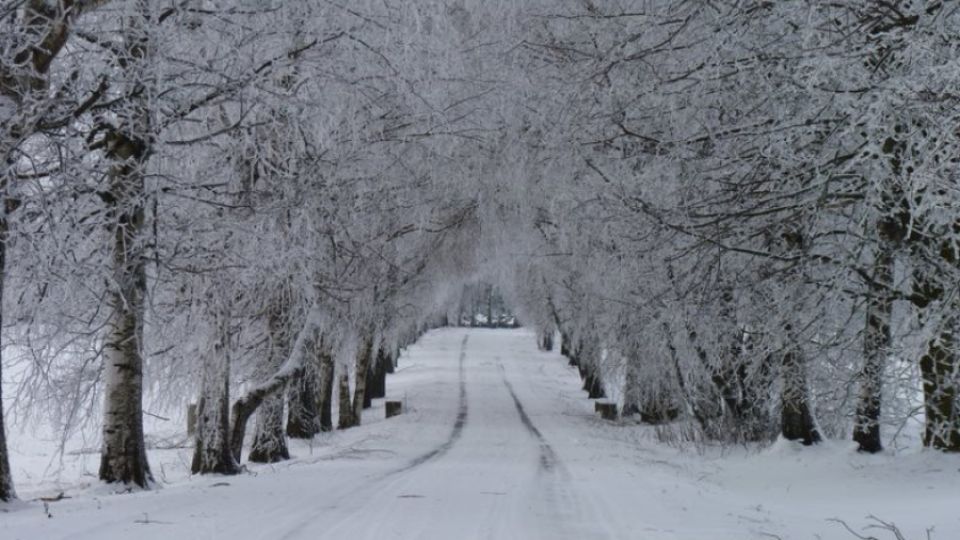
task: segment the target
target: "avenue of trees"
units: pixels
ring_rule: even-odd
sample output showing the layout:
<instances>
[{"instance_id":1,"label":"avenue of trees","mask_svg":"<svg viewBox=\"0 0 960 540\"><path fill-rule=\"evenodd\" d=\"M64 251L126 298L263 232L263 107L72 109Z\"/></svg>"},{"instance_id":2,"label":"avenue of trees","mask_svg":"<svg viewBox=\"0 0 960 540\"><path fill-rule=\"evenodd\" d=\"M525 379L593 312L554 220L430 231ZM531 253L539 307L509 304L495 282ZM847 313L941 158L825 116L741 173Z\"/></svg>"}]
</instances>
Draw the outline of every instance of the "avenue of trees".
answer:
<instances>
[{"instance_id":1,"label":"avenue of trees","mask_svg":"<svg viewBox=\"0 0 960 540\"><path fill-rule=\"evenodd\" d=\"M520 262L518 293L544 335L560 330L563 349L580 368L588 389L598 376L622 409L654 423L680 418L695 426L692 437L723 441L763 441L779 435L811 445L825 437L852 437L861 451L876 452L915 420L923 423L922 444L944 451L960 452L960 358L957 343L960 231L956 76L960 14L950 3L937 1L747 2L668 2L605 3L587 1L543 16L523 45L536 59L528 89L532 103L554 102L554 114L532 116L521 136L539 194L531 200L531 252L542 256Z\"/></svg>"},{"instance_id":2,"label":"avenue of trees","mask_svg":"<svg viewBox=\"0 0 960 540\"><path fill-rule=\"evenodd\" d=\"M960 196L957 167L960 156L960 13L949 2L912 0L770 1L595 0L347 2L335 0L0 0L0 312L3 379L17 381L17 400L0 399L0 501L15 498L1 414L56 420L64 435L91 423L101 430L101 480L149 488L152 479L143 432L144 401L180 408L197 401L194 473L237 473L242 459L271 462L289 457L285 439L359 425L371 397L379 397L400 350L432 325L459 320L464 307L482 304L479 280L495 284L547 348L558 346L578 368L592 397L613 397L623 413L653 423L678 422L693 439L726 443L788 439L813 444L827 437L852 438L865 452L877 452L913 422L920 422L924 446L960 452Z\"/></svg>"}]
</instances>

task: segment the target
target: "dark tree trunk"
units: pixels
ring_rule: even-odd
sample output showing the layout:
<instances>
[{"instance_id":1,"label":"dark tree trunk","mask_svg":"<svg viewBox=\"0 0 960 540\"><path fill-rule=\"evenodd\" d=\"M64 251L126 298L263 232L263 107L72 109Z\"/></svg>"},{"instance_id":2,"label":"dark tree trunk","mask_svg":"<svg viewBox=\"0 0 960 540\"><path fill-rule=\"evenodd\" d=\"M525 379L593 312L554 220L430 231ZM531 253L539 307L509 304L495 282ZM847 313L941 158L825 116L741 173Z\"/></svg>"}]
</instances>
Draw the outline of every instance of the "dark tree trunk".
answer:
<instances>
[{"instance_id":1,"label":"dark tree trunk","mask_svg":"<svg viewBox=\"0 0 960 540\"><path fill-rule=\"evenodd\" d=\"M880 423L883 381L887 358L891 344L891 333L890 326L893 302L887 289L893 284L894 259L892 249L883 243L877 252L877 259L874 264L874 276L866 308L866 322L864 340L864 363L859 375L860 391L855 417L853 440L858 443L858 450L862 452L874 453L882 451Z\"/></svg>"},{"instance_id":2,"label":"dark tree trunk","mask_svg":"<svg viewBox=\"0 0 960 540\"><path fill-rule=\"evenodd\" d=\"M299 376L308 360L310 344L319 334L319 307L315 304L309 312L302 328L295 341L288 357L280 368L270 374L235 402L232 407L231 450L239 464L245 433L246 425L250 417L267 398L283 390L288 381ZM279 432L283 437L282 421L281 420Z\"/></svg>"},{"instance_id":3,"label":"dark tree trunk","mask_svg":"<svg viewBox=\"0 0 960 540\"><path fill-rule=\"evenodd\" d=\"M774 359L773 355L767 355L751 373L745 363L739 363L736 376L740 386L741 398L738 402L738 408L735 413L740 420L738 424L741 440L754 442L767 441L774 439L778 431L775 420L771 415L772 395L770 390L774 382L775 371L773 367Z\"/></svg>"},{"instance_id":4,"label":"dark tree trunk","mask_svg":"<svg viewBox=\"0 0 960 540\"><path fill-rule=\"evenodd\" d=\"M932 304L942 303L941 309L949 310L940 323L938 335L928 343L927 350L919 362L924 395L925 427L923 439L925 446L948 452L960 452L960 354L956 338L960 300L944 301L946 284L940 282L942 278L936 270L920 269L915 272L912 300L922 313ZM927 258L937 256L943 263L956 267L960 264L955 244L926 236L918 239L919 247L915 245L915 253ZM953 234L960 233L960 221L953 224Z\"/></svg>"},{"instance_id":5,"label":"dark tree trunk","mask_svg":"<svg viewBox=\"0 0 960 540\"><path fill-rule=\"evenodd\" d=\"M958 323L957 314L960 309L960 302L954 301L940 307L949 311L940 323L938 334L928 343L926 352L921 356L919 364L924 396L925 426L923 440L925 446L948 452L960 452L960 354L957 350L956 327ZM914 278L912 301L921 311L921 317L925 316L924 311L932 304L942 303L945 295L944 285L931 275L932 271L916 270ZM952 245L942 245L938 255L947 263L953 265L959 264ZM923 238L919 241L929 244L934 243L928 238Z\"/></svg>"},{"instance_id":6,"label":"dark tree trunk","mask_svg":"<svg viewBox=\"0 0 960 540\"><path fill-rule=\"evenodd\" d=\"M539 343L538 343L540 350L545 351L553 351L553 331L544 331L540 336Z\"/></svg>"},{"instance_id":7,"label":"dark tree trunk","mask_svg":"<svg viewBox=\"0 0 960 540\"><path fill-rule=\"evenodd\" d=\"M951 316L945 323L938 337L930 341L926 354L919 360L924 393L924 405L926 420L924 435L924 445L935 449L950 452L960 452L960 361L958 361L956 337L954 331L955 320Z\"/></svg>"},{"instance_id":8,"label":"dark tree trunk","mask_svg":"<svg viewBox=\"0 0 960 540\"><path fill-rule=\"evenodd\" d=\"M15 498L16 496L14 489L11 470L7 453L7 446L4 425L2 406L2 389L0 389L0 501L6 502ZM0 367L0 375L2 375L2 367Z\"/></svg>"},{"instance_id":9,"label":"dark tree trunk","mask_svg":"<svg viewBox=\"0 0 960 540\"><path fill-rule=\"evenodd\" d=\"M16 497L13 484L12 473L9 463L4 424L2 389L2 385L0 385L0 502L10 501ZM2 304L5 270L7 235L7 220L5 216L0 217L0 328L2 328ZM0 381L2 381L2 361L0 361Z\"/></svg>"},{"instance_id":10,"label":"dark tree trunk","mask_svg":"<svg viewBox=\"0 0 960 540\"><path fill-rule=\"evenodd\" d=\"M391 354L388 356L387 361L384 367L385 374L394 374L397 366L398 359L400 355L400 346L395 346ZM384 393L385 391L385 385L384 387Z\"/></svg>"},{"instance_id":11,"label":"dark tree trunk","mask_svg":"<svg viewBox=\"0 0 960 540\"><path fill-rule=\"evenodd\" d=\"M0 502L8 502L16 497L14 489L11 470L7 453L7 446L4 426L2 400L2 389L0 389ZM2 366L0 366L0 375L2 375Z\"/></svg>"},{"instance_id":12,"label":"dark tree trunk","mask_svg":"<svg viewBox=\"0 0 960 540\"><path fill-rule=\"evenodd\" d=\"M386 397L386 377L388 368L392 365L392 360L381 347L377 353L375 361L371 371L372 375L371 381L368 384L367 394L373 399L378 399Z\"/></svg>"},{"instance_id":13,"label":"dark tree trunk","mask_svg":"<svg viewBox=\"0 0 960 540\"><path fill-rule=\"evenodd\" d=\"M231 409L232 425L230 435L230 448L236 462L239 464L241 460L246 427L250 417L262 401L262 397L259 397L254 400L250 400L242 398L237 400L233 405Z\"/></svg>"},{"instance_id":14,"label":"dark tree trunk","mask_svg":"<svg viewBox=\"0 0 960 540\"><path fill-rule=\"evenodd\" d=\"M254 437L248 459L253 462L270 463L290 459L284 428L284 393L282 389L289 382L295 381L303 377L306 368L300 370L281 386L280 391L264 396L257 412ZM278 370L290 354L289 318L289 309L284 300L277 299L268 316L268 329L270 340L267 360L259 370L258 380L265 380Z\"/></svg>"},{"instance_id":15,"label":"dark tree trunk","mask_svg":"<svg viewBox=\"0 0 960 540\"><path fill-rule=\"evenodd\" d=\"M490 328L497 327L493 317L493 287L491 284L487 289L486 319L486 326Z\"/></svg>"},{"instance_id":16,"label":"dark tree trunk","mask_svg":"<svg viewBox=\"0 0 960 540\"><path fill-rule=\"evenodd\" d=\"M641 413L640 400L640 382L638 372L637 360L633 358L628 358L625 368L624 384L623 389L623 402L620 415L625 417Z\"/></svg>"},{"instance_id":17,"label":"dark tree trunk","mask_svg":"<svg viewBox=\"0 0 960 540\"><path fill-rule=\"evenodd\" d=\"M300 376L291 380L288 392L288 417L286 429L288 437L300 439L309 439L320 432L319 389L320 368L319 364L320 358L316 355L312 355L303 372Z\"/></svg>"},{"instance_id":18,"label":"dark tree trunk","mask_svg":"<svg viewBox=\"0 0 960 540\"><path fill-rule=\"evenodd\" d=\"M362 421L362 412L364 408L367 384L373 353L373 339L371 334L362 340L356 361L356 376L353 400L353 419L354 425L360 425Z\"/></svg>"},{"instance_id":19,"label":"dark tree trunk","mask_svg":"<svg viewBox=\"0 0 960 540\"><path fill-rule=\"evenodd\" d=\"M601 377L597 373L595 367L589 367L587 370L587 376L584 382L584 388L588 393L588 399L600 399L606 397Z\"/></svg>"},{"instance_id":20,"label":"dark tree trunk","mask_svg":"<svg viewBox=\"0 0 960 540\"><path fill-rule=\"evenodd\" d=\"M822 437L817 427L810 404L805 362L799 351L794 350L783 353L782 364L782 371L783 387L781 399L782 404L781 419L781 434L788 440L799 441L808 446L822 441Z\"/></svg>"},{"instance_id":21,"label":"dark tree trunk","mask_svg":"<svg viewBox=\"0 0 960 540\"><path fill-rule=\"evenodd\" d=\"M393 361L390 356L385 356L379 368L377 382L377 392L374 398L386 398L386 385L388 370L392 365Z\"/></svg>"},{"instance_id":22,"label":"dark tree trunk","mask_svg":"<svg viewBox=\"0 0 960 540\"><path fill-rule=\"evenodd\" d=\"M252 462L271 463L287 460L290 456L284 432L283 414L284 410L284 392L275 392L264 399L257 411L257 416L255 433L248 459Z\"/></svg>"},{"instance_id":23,"label":"dark tree trunk","mask_svg":"<svg viewBox=\"0 0 960 540\"><path fill-rule=\"evenodd\" d=\"M571 346L570 339L567 333L561 331L560 353L564 356L573 361L572 349Z\"/></svg>"},{"instance_id":24,"label":"dark tree trunk","mask_svg":"<svg viewBox=\"0 0 960 540\"><path fill-rule=\"evenodd\" d=\"M329 351L321 348L319 352L320 372L320 387L319 404L320 416L319 420L320 424L320 431L325 432L333 431L332 412L332 406L334 382L334 361L332 355Z\"/></svg>"},{"instance_id":25,"label":"dark tree trunk","mask_svg":"<svg viewBox=\"0 0 960 540\"><path fill-rule=\"evenodd\" d=\"M229 366L229 330L225 319L218 326L219 338L209 358L204 358L201 385L201 395L196 408L196 426L194 454L191 469L193 474L217 473L222 474L237 474L240 469L230 445L229 390L230 371Z\"/></svg>"},{"instance_id":26,"label":"dark tree trunk","mask_svg":"<svg viewBox=\"0 0 960 540\"><path fill-rule=\"evenodd\" d=\"M700 427L703 433L710 433L709 419L699 407L700 403L690 392L681 364L680 356L674 343L671 328L667 322L663 322L662 327L673 373L682 401L686 406ZM646 417L667 419L667 415L671 409L669 405L661 400L649 399L644 404L641 418L652 423L658 423L646 419Z\"/></svg>"},{"instance_id":27,"label":"dark tree trunk","mask_svg":"<svg viewBox=\"0 0 960 540\"><path fill-rule=\"evenodd\" d=\"M738 442L767 440L776 433L776 426L771 426L768 410L769 398L762 399L762 390L770 386L771 381L763 375L764 365L756 373L750 374L743 354L744 333L738 326L736 319L735 292L732 286L723 286L722 301L718 321L725 329L721 336L723 345L718 348L719 355L712 362L704 344L700 341L694 328L687 325L688 335L698 358L705 371L709 373L713 388L704 388L696 394L704 396L697 400L697 406L707 428L704 433L709 437L724 441Z\"/></svg>"},{"instance_id":28,"label":"dark tree trunk","mask_svg":"<svg viewBox=\"0 0 960 540\"><path fill-rule=\"evenodd\" d=\"M356 424L350 397L349 375L344 367L342 372L340 373L338 381L338 392L339 410L338 429L347 429L355 426Z\"/></svg>"},{"instance_id":29,"label":"dark tree trunk","mask_svg":"<svg viewBox=\"0 0 960 540\"><path fill-rule=\"evenodd\" d=\"M715 440L720 439L735 438L735 428L725 421L723 404L725 394L731 394L735 392L730 386L733 382L728 375L729 357L721 360L721 367L711 363L710 356L700 341L698 332L691 322L687 321L685 325L689 342L700 365L709 375L710 385L702 382L687 382L693 387L692 392L687 392L687 400L694 412L705 436ZM729 316L725 318L721 315L722 322L728 322Z\"/></svg>"},{"instance_id":30,"label":"dark tree trunk","mask_svg":"<svg viewBox=\"0 0 960 540\"><path fill-rule=\"evenodd\" d=\"M198 422L194 453L191 468L192 474L208 474L213 473L229 475L236 474L241 471L230 446L229 403L225 400L211 402L202 397L198 403ZM211 435L206 432L210 429L216 430L216 435ZM218 409L211 415L214 409Z\"/></svg>"},{"instance_id":31,"label":"dark tree trunk","mask_svg":"<svg viewBox=\"0 0 960 540\"><path fill-rule=\"evenodd\" d=\"M267 398L282 390L287 381L287 376L274 376L265 384L256 388L255 390L235 401L231 409L232 413L232 422L230 446L236 462L240 463L247 422L253 414ZM292 377L297 375L298 370L294 370L288 375Z\"/></svg>"},{"instance_id":32,"label":"dark tree trunk","mask_svg":"<svg viewBox=\"0 0 960 540\"><path fill-rule=\"evenodd\" d=\"M374 389L376 382L376 366L372 366L366 371L365 386L365 390L363 394L362 409L368 409L372 407L372 404Z\"/></svg>"},{"instance_id":33,"label":"dark tree trunk","mask_svg":"<svg viewBox=\"0 0 960 540\"><path fill-rule=\"evenodd\" d=\"M568 359L568 365L575 367L578 367L578 370L582 379L584 375L580 360L581 355L580 348L573 346L572 342L567 342L568 351L567 355Z\"/></svg>"},{"instance_id":34,"label":"dark tree trunk","mask_svg":"<svg viewBox=\"0 0 960 540\"><path fill-rule=\"evenodd\" d=\"M578 366L583 384L582 389L588 392L589 399L596 399L605 397L602 382L597 373L596 365L594 364L600 356L599 347L592 340L587 342L583 348L582 353L582 357L578 358Z\"/></svg>"}]
</instances>

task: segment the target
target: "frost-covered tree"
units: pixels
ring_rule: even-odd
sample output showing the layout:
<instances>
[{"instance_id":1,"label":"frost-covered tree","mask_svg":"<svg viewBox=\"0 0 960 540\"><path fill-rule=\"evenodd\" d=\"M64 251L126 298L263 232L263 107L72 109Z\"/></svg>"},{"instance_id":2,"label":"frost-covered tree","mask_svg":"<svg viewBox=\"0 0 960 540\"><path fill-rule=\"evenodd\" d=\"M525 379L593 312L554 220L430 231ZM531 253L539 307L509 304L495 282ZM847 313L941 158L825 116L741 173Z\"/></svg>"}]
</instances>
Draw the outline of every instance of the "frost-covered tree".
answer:
<instances>
[{"instance_id":1,"label":"frost-covered tree","mask_svg":"<svg viewBox=\"0 0 960 540\"><path fill-rule=\"evenodd\" d=\"M0 230L0 299L6 282L12 215L22 204L24 192L20 187L21 176L28 177L38 171L24 172L20 164L32 157L28 143L31 139L58 130L98 102L103 96L103 86L85 96L76 90L68 79L52 74L51 69L70 37L76 20L105 1L67 1L52 3L32 0L25 2L0 2L0 120ZM0 405L0 501L13 498L14 494L7 454L2 407ZM0 321L4 309L0 306Z\"/></svg>"},{"instance_id":2,"label":"frost-covered tree","mask_svg":"<svg viewBox=\"0 0 960 540\"><path fill-rule=\"evenodd\" d=\"M891 435L880 429L923 410L923 444L950 452L960 449L960 387L956 346L958 295L955 101L958 15L939 2L855 0L839 2L529 1L430 0L413 4L254 1L0 2L0 268L5 342L29 351L30 358L4 358L27 372L16 407L56 416L65 435L85 422L101 426L103 480L149 485L142 420L144 400L175 409L198 400L194 473L236 473L244 444L252 441L251 460L285 459L285 436L308 437L333 428L332 407L339 397L340 427L357 426L401 348L440 320L457 320L464 284L495 283L547 350L554 339L580 373L588 396L615 399L623 412L652 423L682 422L699 439L729 443L767 441L778 436L811 444L825 437L853 437L862 451L877 452ZM0 499L13 495L0 429Z\"/></svg>"}]
</instances>

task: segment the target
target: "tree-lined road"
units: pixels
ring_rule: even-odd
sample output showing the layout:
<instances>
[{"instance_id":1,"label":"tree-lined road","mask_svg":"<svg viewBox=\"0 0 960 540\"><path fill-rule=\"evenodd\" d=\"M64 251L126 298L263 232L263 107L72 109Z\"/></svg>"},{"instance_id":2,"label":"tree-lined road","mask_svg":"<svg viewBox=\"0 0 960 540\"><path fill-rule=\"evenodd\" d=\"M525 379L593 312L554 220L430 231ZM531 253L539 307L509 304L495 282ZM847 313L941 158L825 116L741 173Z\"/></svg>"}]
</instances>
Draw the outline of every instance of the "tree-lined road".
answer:
<instances>
[{"instance_id":1,"label":"tree-lined road","mask_svg":"<svg viewBox=\"0 0 960 540\"><path fill-rule=\"evenodd\" d=\"M582 539L612 537L603 527L591 501L579 498L570 473L525 409L524 402L536 402L538 414L552 407L557 415L561 410L528 392L519 397L510 379L516 380L519 388L528 388L530 373L518 364L530 358L518 358L512 354L506 356L497 334L477 331L461 340L458 371L458 404L449 437L429 451L411 460L409 465L368 482L363 489L337 497L340 502L336 508L322 507L286 534L283 538L573 538Z\"/></svg>"},{"instance_id":2,"label":"tree-lined road","mask_svg":"<svg viewBox=\"0 0 960 540\"><path fill-rule=\"evenodd\" d=\"M4 538L121 538L132 534L140 538L282 538L286 539L385 538L609 538L614 536L597 514L597 504L574 478L590 478L589 471L572 470L554 448L559 442L539 428L546 415L555 424L571 404L559 402L562 395L537 390L537 366L544 361L535 350L533 337L525 332L447 330L430 334L396 376L405 384L406 415L356 428L359 442L322 460L306 459L280 471L257 470L257 476L223 479L196 477L193 483L147 493L65 501L50 506L53 517L39 521L35 511L23 510L1 518L0 529ZM581 434L563 433L566 441L582 441ZM548 357L554 368L564 366L558 358ZM576 378L566 380L576 391Z\"/></svg>"},{"instance_id":3,"label":"tree-lined road","mask_svg":"<svg viewBox=\"0 0 960 540\"><path fill-rule=\"evenodd\" d=\"M844 465L845 485L836 487L803 470L810 465L774 452L722 465L651 442L649 429L607 423L594 417L576 371L559 354L536 351L534 334L525 330L444 329L430 332L402 358L397 373L390 378L388 396L405 400L405 414L385 421L380 402L365 417L366 423L358 428L321 436L309 446L294 446L295 461L253 468L252 473L235 477L194 476L190 481L147 492L104 496L88 492L48 505L52 517L44 517L38 504L0 515L0 537L5 540L221 539L331 539L550 539L739 540L778 537L785 538L845 538L845 533L825 518L840 516L855 518L874 512L901 520L913 511L897 502L908 496L934 515L951 516L947 479L940 486L903 484L899 494L877 490L868 465L855 475ZM837 461L836 454L825 453L824 460ZM892 479L898 474L895 466L887 469ZM821 475L838 474L824 467ZM941 529L960 525L942 522Z\"/></svg>"}]
</instances>

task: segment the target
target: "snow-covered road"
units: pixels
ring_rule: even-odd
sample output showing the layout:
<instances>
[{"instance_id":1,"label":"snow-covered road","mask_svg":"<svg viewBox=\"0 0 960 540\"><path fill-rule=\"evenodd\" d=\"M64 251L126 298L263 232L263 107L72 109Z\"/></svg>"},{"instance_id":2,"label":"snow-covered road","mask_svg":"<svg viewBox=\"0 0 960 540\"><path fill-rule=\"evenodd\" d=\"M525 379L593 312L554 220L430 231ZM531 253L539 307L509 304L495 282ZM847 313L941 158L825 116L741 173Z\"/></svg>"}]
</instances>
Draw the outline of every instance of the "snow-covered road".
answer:
<instances>
[{"instance_id":1,"label":"snow-covered road","mask_svg":"<svg viewBox=\"0 0 960 540\"><path fill-rule=\"evenodd\" d=\"M456 400L448 409L456 412L446 437L399 468L359 481L357 489L337 498L335 507L320 507L279 537L292 538L607 538L610 534L598 526L601 520L576 498L576 491L564 465L525 410L509 379L524 377L526 373L512 370L509 375L497 348L491 346L488 332L462 336L456 380L449 383L458 389Z\"/></svg>"},{"instance_id":2,"label":"snow-covered road","mask_svg":"<svg viewBox=\"0 0 960 540\"><path fill-rule=\"evenodd\" d=\"M536 352L532 335L525 331L446 329L430 333L402 359L399 371L388 380L388 396L405 400L405 414L385 421L381 403L365 413L363 426L294 447L295 461L260 467L238 477L191 477L154 491L121 495L106 494L101 487L76 493L76 497L47 505L50 518L38 502L0 514L1 539L311 539L587 539L602 538L738 540L754 538L853 538L827 518L843 517L859 528L870 513L896 521L913 534L935 524L934 540L959 538L960 464L955 458L926 454L889 457L860 457L838 446L802 450L784 445L761 453L711 457L686 454L652 441L650 427L612 425L595 418L575 373L558 354Z\"/></svg>"}]
</instances>

